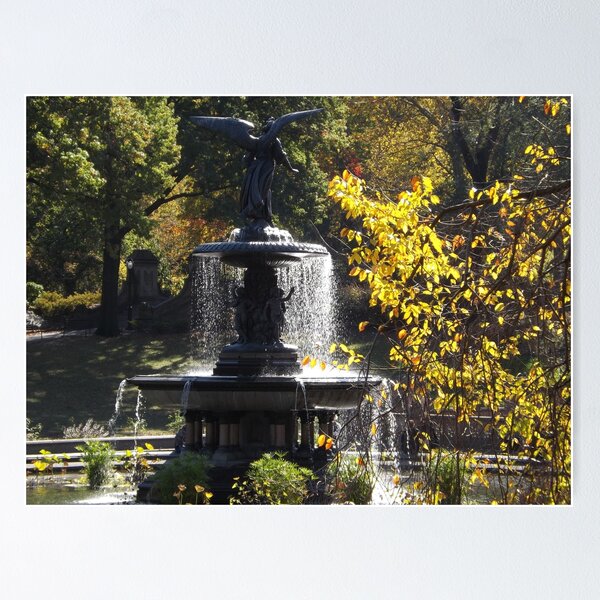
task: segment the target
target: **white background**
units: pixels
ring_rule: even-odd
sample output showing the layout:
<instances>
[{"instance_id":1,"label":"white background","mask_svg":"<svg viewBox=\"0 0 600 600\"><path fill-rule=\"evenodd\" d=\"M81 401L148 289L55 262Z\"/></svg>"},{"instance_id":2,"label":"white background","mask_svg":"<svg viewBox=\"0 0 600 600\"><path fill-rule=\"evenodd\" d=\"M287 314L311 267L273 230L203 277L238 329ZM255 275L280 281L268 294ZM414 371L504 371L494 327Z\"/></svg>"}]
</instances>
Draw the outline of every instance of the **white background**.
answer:
<instances>
[{"instance_id":1,"label":"white background","mask_svg":"<svg viewBox=\"0 0 600 600\"><path fill-rule=\"evenodd\" d=\"M80 1L4 1L0 18L1 99L0 140L2 339L0 536L0 588L4 598L144 599L173 598L338 598L342 599L421 598L592 598L599 554L597 441L598 419L598 228L599 51L599 10L596 2L536 1L356 1L212 0ZM574 94L575 306L574 365L574 482L572 507L310 507L254 508L26 506L24 480L25 360L24 316L25 290L24 96L28 94L134 94L497 94Z\"/></svg>"}]
</instances>

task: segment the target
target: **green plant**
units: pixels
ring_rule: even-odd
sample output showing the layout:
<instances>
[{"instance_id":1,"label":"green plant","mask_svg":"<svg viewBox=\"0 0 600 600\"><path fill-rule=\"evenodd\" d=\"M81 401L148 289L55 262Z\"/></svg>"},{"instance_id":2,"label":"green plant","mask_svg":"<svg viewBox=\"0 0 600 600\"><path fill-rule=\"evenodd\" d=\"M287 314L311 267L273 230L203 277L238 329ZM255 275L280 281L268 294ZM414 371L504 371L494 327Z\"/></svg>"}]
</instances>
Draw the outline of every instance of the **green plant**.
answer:
<instances>
[{"instance_id":1,"label":"green plant","mask_svg":"<svg viewBox=\"0 0 600 600\"><path fill-rule=\"evenodd\" d=\"M132 485L138 484L145 480L148 475L152 470L151 462L156 462L157 458L153 461L149 460L146 453L155 449L151 444L147 442L143 445L146 447L137 446L133 450L127 449L123 457L122 465L127 474L127 478Z\"/></svg>"},{"instance_id":2,"label":"green plant","mask_svg":"<svg viewBox=\"0 0 600 600\"><path fill-rule=\"evenodd\" d=\"M179 410L174 410L169 413L166 426L167 430L176 433L185 425L185 417L181 414Z\"/></svg>"},{"instance_id":3,"label":"green plant","mask_svg":"<svg viewBox=\"0 0 600 600\"><path fill-rule=\"evenodd\" d=\"M138 434L142 433L146 431L148 427L146 419L139 417L141 418L128 417L126 421L126 428L137 433Z\"/></svg>"},{"instance_id":4,"label":"green plant","mask_svg":"<svg viewBox=\"0 0 600 600\"><path fill-rule=\"evenodd\" d=\"M467 484L467 456L461 453L442 450L433 450L426 463L424 472L428 499L428 503L437 504L460 504L465 498L465 491Z\"/></svg>"},{"instance_id":5,"label":"green plant","mask_svg":"<svg viewBox=\"0 0 600 600\"><path fill-rule=\"evenodd\" d=\"M39 296L44 290L43 285L30 281L26 282L26 301L28 306L35 302Z\"/></svg>"},{"instance_id":6,"label":"green plant","mask_svg":"<svg viewBox=\"0 0 600 600\"><path fill-rule=\"evenodd\" d=\"M56 292L49 291L45 291L40 293L32 304L33 311L45 318L59 317L69 315L79 309L89 308L99 303L100 297L100 293L88 293L74 294L66 297Z\"/></svg>"},{"instance_id":7,"label":"green plant","mask_svg":"<svg viewBox=\"0 0 600 600\"><path fill-rule=\"evenodd\" d=\"M66 468L67 463L70 458L69 454L63 454L59 457L46 449L40 449L41 458L36 460L32 463L36 469L37 474L46 471L48 468L52 476L54 472L54 466L61 461Z\"/></svg>"},{"instance_id":8,"label":"green plant","mask_svg":"<svg viewBox=\"0 0 600 600\"><path fill-rule=\"evenodd\" d=\"M341 503L350 503L360 505L368 504L371 501L374 483L372 474L367 463L364 458L360 456L356 457L345 455L339 453L327 467L326 476L334 501Z\"/></svg>"},{"instance_id":9,"label":"green plant","mask_svg":"<svg viewBox=\"0 0 600 600\"><path fill-rule=\"evenodd\" d=\"M251 463L244 479L240 483L239 478L234 478L232 489L236 490L235 495L230 497L230 504L268 504L272 505L283 504L302 504L308 495L308 482L314 476L310 470L285 459L285 453L274 452L265 454L259 459Z\"/></svg>"},{"instance_id":10,"label":"green plant","mask_svg":"<svg viewBox=\"0 0 600 600\"><path fill-rule=\"evenodd\" d=\"M68 439L89 438L104 437L108 435L107 429L102 425L95 422L93 418L89 418L85 423L73 424L63 428L63 438Z\"/></svg>"},{"instance_id":11,"label":"green plant","mask_svg":"<svg viewBox=\"0 0 600 600\"><path fill-rule=\"evenodd\" d=\"M111 478L114 471L114 463L115 453L110 443L91 440L82 445L77 446L76 449L82 453L82 460L85 466L84 471L87 477L89 487L95 489L105 485Z\"/></svg>"},{"instance_id":12,"label":"green plant","mask_svg":"<svg viewBox=\"0 0 600 600\"><path fill-rule=\"evenodd\" d=\"M31 420L32 419L26 418L26 440L35 440L39 439L41 434L42 428L42 424L38 423L34 425Z\"/></svg>"},{"instance_id":13,"label":"green plant","mask_svg":"<svg viewBox=\"0 0 600 600\"><path fill-rule=\"evenodd\" d=\"M201 501L206 504L212 495L207 496L208 472L209 467L207 458L200 454L188 452L168 461L154 476L150 497L156 499L165 504L178 504L198 502L196 486L202 487Z\"/></svg>"}]
</instances>

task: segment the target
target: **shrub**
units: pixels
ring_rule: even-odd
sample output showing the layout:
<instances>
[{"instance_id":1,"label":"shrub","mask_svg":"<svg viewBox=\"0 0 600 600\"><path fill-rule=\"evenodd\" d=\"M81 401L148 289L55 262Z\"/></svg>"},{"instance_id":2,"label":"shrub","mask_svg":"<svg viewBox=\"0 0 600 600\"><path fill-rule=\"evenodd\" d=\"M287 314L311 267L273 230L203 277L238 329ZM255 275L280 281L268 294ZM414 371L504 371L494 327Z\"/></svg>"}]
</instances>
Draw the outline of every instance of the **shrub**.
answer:
<instances>
[{"instance_id":1,"label":"shrub","mask_svg":"<svg viewBox=\"0 0 600 600\"><path fill-rule=\"evenodd\" d=\"M155 474L150 495L151 499L157 499L164 504L177 504L202 502L206 504L212 495L207 489L209 467L207 459L204 455L188 452L180 456L170 460Z\"/></svg>"},{"instance_id":2,"label":"shrub","mask_svg":"<svg viewBox=\"0 0 600 600\"><path fill-rule=\"evenodd\" d=\"M82 460L85 466L84 471L87 477L89 487L95 489L105 485L111 478L114 471L114 467L113 463L115 456L114 451L110 443L97 441L88 441L83 445L77 446L76 449L83 453Z\"/></svg>"},{"instance_id":3,"label":"shrub","mask_svg":"<svg viewBox=\"0 0 600 600\"><path fill-rule=\"evenodd\" d=\"M184 415L181 414L179 410L174 410L169 413L166 426L167 430L171 432L176 433L180 431L180 430L186 423Z\"/></svg>"},{"instance_id":4,"label":"shrub","mask_svg":"<svg viewBox=\"0 0 600 600\"><path fill-rule=\"evenodd\" d=\"M92 307L100 302L100 293L87 293L75 294L65 297L56 292L48 291L43 291L37 298L32 305L34 311L39 315L45 318L54 318L69 315L78 310Z\"/></svg>"},{"instance_id":5,"label":"shrub","mask_svg":"<svg viewBox=\"0 0 600 600\"><path fill-rule=\"evenodd\" d=\"M89 438L102 437L106 437L108 433L104 426L94 421L92 417L85 422L86 423L73 424L63 428L63 437L66 439Z\"/></svg>"},{"instance_id":6,"label":"shrub","mask_svg":"<svg viewBox=\"0 0 600 600\"><path fill-rule=\"evenodd\" d=\"M361 457L351 457L340 453L336 457L329 465L327 469L326 478L330 485L332 498L337 502L363 505L367 504L371 501L374 483L372 475L365 460Z\"/></svg>"},{"instance_id":7,"label":"shrub","mask_svg":"<svg viewBox=\"0 0 600 600\"><path fill-rule=\"evenodd\" d=\"M42 428L42 424L38 423L39 424L33 424L29 418L26 418L26 440L35 440L39 439L41 434Z\"/></svg>"},{"instance_id":8,"label":"shrub","mask_svg":"<svg viewBox=\"0 0 600 600\"><path fill-rule=\"evenodd\" d=\"M30 281L26 282L26 298L27 306L35 302L40 295L44 290L43 285Z\"/></svg>"},{"instance_id":9,"label":"shrub","mask_svg":"<svg viewBox=\"0 0 600 600\"><path fill-rule=\"evenodd\" d=\"M259 459L251 463L242 482L235 481L232 488L237 490L234 496L230 497L230 504L267 504L271 505L284 504L302 504L308 494L308 483L314 474L308 469L297 465L285 459L283 453L266 453Z\"/></svg>"},{"instance_id":10,"label":"shrub","mask_svg":"<svg viewBox=\"0 0 600 600\"><path fill-rule=\"evenodd\" d=\"M464 500L467 481L466 457L460 453L441 450L433 450L425 467L426 484L431 504L460 504Z\"/></svg>"}]
</instances>

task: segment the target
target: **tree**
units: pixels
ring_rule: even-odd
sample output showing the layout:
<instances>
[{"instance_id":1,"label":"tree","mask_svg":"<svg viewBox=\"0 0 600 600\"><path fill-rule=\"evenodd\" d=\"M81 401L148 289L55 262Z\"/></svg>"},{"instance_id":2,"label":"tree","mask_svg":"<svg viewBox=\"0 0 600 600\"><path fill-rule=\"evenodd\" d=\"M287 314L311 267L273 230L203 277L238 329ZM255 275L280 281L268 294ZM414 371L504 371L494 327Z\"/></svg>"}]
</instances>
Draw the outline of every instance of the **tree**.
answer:
<instances>
[{"instance_id":1,"label":"tree","mask_svg":"<svg viewBox=\"0 0 600 600\"><path fill-rule=\"evenodd\" d=\"M61 287L65 272L70 270L80 283L86 275L88 288L102 266L102 302L98 334L118 335L117 298L120 257L125 236L163 250L169 264L169 276L181 277L185 253L172 251L180 245L181 228L172 226L173 211L165 207L175 200L183 202L179 213L187 230L184 238L212 233L224 238L229 226L239 220L237 199L243 172L241 154L227 143L198 130L186 117L196 114L239 115L253 120L258 126L272 114L280 114L317 106L326 107L326 113L316 122L301 126L284 142L291 159L302 172L302 177L276 177L273 190L279 224L304 234L327 218L326 182L333 172L323 157L345 143L344 101L334 98L274 97L128 98L29 98L28 105L28 252L30 276L52 288ZM197 238L190 248L203 240Z\"/></svg>"},{"instance_id":2,"label":"tree","mask_svg":"<svg viewBox=\"0 0 600 600\"><path fill-rule=\"evenodd\" d=\"M35 98L28 100L28 183L31 201L31 214L37 212L45 216L58 205L57 219L76 224L76 231L81 232L79 248L84 249L86 243L100 239L102 246L102 295L100 320L97 332L101 335L113 336L119 333L117 314L118 276L122 241L127 232L134 230L142 232L148 228L147 216L153 212L153 200L170 192L176 183L172 170L179 160L180 148L176 141L177 121L172 108L164 98L79 97ZM72 236L61 232L68 244Z\"/></svg>"},{"instance_id":3,"label":"tree","mask_svg":"<svg viewBox=\"0 0 600 600\"><path fill-rule=\"evenodd\" d=\"M548 98L538 115L554 145L529 144L521 151L530 166L524 174L474 187L463 201L443 204L428 177L413 177L410 189L392 198L367 188L365 182L347 171L331 181L329 195L340 206L350 223L340 233L352 246L348 261L351 266L350 274L369 285L371 306L380 308L381 320L375 324L376 337L389 340L389 361L395 372L390 402L380 402L371 433L375 435L377 415L402 407L406 414L416 409L426 416L432 413L448 417L454 426L445 432L456 453L456 492L460 503L464 469L460 461L473 461L465 440L474 429L495 433L504 452L511 451L529 459L519 482L499 478L503 502L570 502L570 205L570 180L562 178L569 148L568 100ZM342 345L349 363L360 361L361 355ZM472 476L487 483L485 470L475 468ZM440 501L439 489L432 489L427 501ZM358 329L369 330L371 325L363 321ZM425 435L422 446L430 451Z\"/></svg>"},{"instance_id":4,"label":"tree","mask_svg":"<svg viewBox=\"0 0 600 600\"><path fill-rule=\"evenodd\" d=\"M521 152L524 142L551 145L548 138L552 136L540 114L539 98L495 97L408 97L354 98L349 101L349 122L355 155L354 161L360 168L360 173L350 168L354 174L365 178L373 187L394 196L408 186L415 173L427 173L444 204L456 203L464 199L471 187L483 187L496 181L509 181L513 173L523 173L527 160ZM555 172L561 179L569 176L569 165L567 160ZM564 125L565 111L555 114L557 121Z\"/></svg>"}]
</instances>

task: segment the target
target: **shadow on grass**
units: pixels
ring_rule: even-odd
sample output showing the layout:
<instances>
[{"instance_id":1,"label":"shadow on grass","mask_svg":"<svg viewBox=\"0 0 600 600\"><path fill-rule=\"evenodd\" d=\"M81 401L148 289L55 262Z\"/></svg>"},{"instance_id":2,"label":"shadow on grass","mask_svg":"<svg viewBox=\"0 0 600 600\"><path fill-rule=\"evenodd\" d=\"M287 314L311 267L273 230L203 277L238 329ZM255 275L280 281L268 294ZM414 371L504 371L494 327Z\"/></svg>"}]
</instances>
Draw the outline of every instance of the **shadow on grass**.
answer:
<instances>
[{"instance_id":1,"label":"shadow on grass","mask_svg":"<svg viewBox=\"0 0 600 600\"><path fill-rule=\"evenodd\" d=\"M190 346L188 336L184 334L146 334L137 332L114 338L104 338L97 336L69 336L27 343L27 415L33 423L42 423L42 437L62 437L62 428L72 423L82 423L91 417L96 421L105 424L113 414L116 392L122 379L138 374L167 373L185 373L193 364L190 357ZM169 412L176 410L177 406L148 407L143 417L147 422L149 429L164 429ZM137 391L129 388L125 394L122 414L117 426L125 432L128 418L134 415Z\"/></svg>"}]
</instances>

